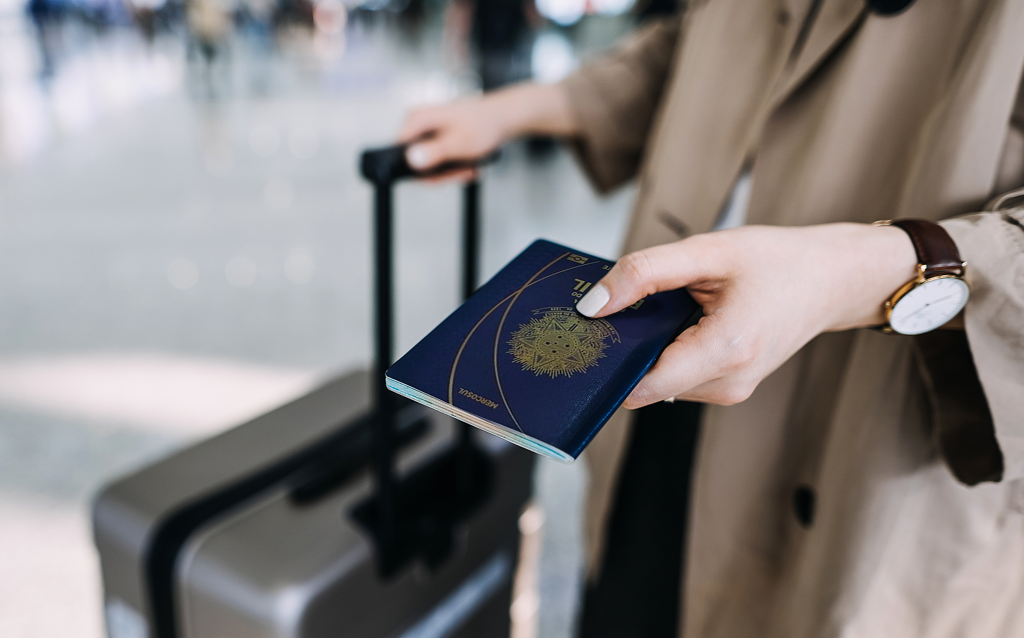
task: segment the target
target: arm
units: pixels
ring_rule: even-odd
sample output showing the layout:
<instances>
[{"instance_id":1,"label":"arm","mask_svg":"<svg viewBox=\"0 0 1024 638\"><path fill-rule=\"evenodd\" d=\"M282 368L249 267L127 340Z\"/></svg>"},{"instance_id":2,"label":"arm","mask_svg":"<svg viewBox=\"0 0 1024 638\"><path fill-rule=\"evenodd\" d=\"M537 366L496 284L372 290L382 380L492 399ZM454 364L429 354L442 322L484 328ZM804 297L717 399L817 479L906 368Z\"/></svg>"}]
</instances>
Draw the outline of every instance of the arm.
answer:
<instances>
[{"instance_id":1,"label":"arm","mask_svg":"<svg viewBox=\"0 0 1024 638\"><path fill-rule=\"evenodd\" d=\"M705 311L698 324L684 331L666 350L624 404L633 409L671 397L717 404L733 404L745 400L762 380L821 332L884 324L883 302L904 283L916 276L916 254L908 236L898 228L845 223L793 228L753 226L699 235L626 255L576 306L586 316L601 317L618 311L655 292L686 287Z\"/></svg>"},{"instance_id":2,"label":"arm","mask_svg":"<svg viewBox=\"0 0 1024 638\"><path fill-rule=\"evenodd\" d=\"M424 139L410 146L407 152L407 159L414 168L425 170L446 161L472 159L487 155L509 139L528 134L568 137L577 134L578 128L565 91L559 85L543 85L524 83L499 90L478 98L462 100L438 106L416 109L410 113L399 135L399 141L404 143ZM472 175L471 170L448 174L445 178L464 178Z\"/></svg>"},{"instance_id":3,"label":"arm","mask_svg":"<svg viewBox=\"0 0 1024 638\"><path fill-rule=\"evenodd\" d=\"M607 190L631 177L636 170L643 145L665 78L678 31L678 18L673 18L645 27L612 54L589 64L558 85L519 84L479 97L411 111L401 130L398 141L411 144L406 157L416 169L425 170L446 161L477 158L488 154L510 139L524 135L547 135L572 139L587 172L600 190ZM472 170L445 175L444 179L472 177Z\"/></svg>"},{"instance_id":4,"label":"arm","mask_svg":"<svg viewBox=\"0 0 1024 638\"><path fill-rule=\"evenodd\" d=\"M718 404L733 404L745 400L759 383L819 333L884 324L883 302L901 285L915 276L916 255L908 236L896 228L853 224L831 224L799 228L749 227L700 235L627 255L576 305L582 314L595 317L607 316L654 292L686 287L703 307L706 316L672 342L624 404L633 409L671 397ZM1012 210L974 214L942 222L968 263L967 275L973 291L961 319L949 322L946 328L962 322L964 330L938 330L914 338L933 405L936 445L954 474L965 484L1024 478L1024 290L1024 207Z\"/></svg>"},{"instance_id":5,"label":"arm","mask_svg":"<svg viewBox=\"0 0 1024 638\"><path fill-rule=\"evenodd\" d=\"M639 31L611 54L584 65L581 69L560 84L565 90L579 130L572 140L574 150L590 180L600 192L607 192L627 181L636 174L680 38L682 16L674 16L650 24Z\"/></svg>"}]
</instances>

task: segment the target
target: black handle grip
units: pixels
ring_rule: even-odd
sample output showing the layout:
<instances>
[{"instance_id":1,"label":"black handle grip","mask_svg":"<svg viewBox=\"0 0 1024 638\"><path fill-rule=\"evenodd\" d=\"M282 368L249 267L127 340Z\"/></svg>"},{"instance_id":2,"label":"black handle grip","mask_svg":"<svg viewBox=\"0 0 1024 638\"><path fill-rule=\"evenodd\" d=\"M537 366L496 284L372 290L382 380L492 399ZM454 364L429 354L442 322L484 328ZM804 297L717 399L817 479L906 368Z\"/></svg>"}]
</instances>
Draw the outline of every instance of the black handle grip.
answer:
<instances>
[{"instance_id":1,"label":"black handle grip","mask_svg":"<svg viewBox=\"0 0 1024 638\"><path fill-rule=\"evenodd\" d=\"M455 170L476 167L492 162L497 159L499 155L497 151L479 159L471 160L460 160L445 162L426 171L416 171L407 162L405 155L408 144L366 150L362 153L360 161L360 171L364 178L376 185L386 185L403 178L416 177L427 177L441 174Z\"/></svg>"}]
</instances>

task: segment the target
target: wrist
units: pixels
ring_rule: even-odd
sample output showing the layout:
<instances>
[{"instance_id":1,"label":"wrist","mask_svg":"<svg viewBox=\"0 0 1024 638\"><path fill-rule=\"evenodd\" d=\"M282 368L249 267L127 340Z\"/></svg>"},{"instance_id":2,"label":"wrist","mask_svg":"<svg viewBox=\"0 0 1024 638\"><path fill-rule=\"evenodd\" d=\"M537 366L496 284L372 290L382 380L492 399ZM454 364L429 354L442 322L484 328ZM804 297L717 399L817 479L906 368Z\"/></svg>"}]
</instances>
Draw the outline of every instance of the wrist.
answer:
<instances>
[{"instance_id":1,"label":"wrist","mask_svg":"<svg viewBox=\"0 0 1024 638\"><path fill-rule=\"evenodd\" d=\"M918 276L918 259L912 242L905 231L893 226L869 226L879 237L875 244L874 260L877 268L875 274L877 282L868 309L871 315L868 325L873 326L886 324L885 303L898 289Z\"/></svg>"},{"instance_id":2,"label":"wrist","mask_svg":"<svg viewBox=\"0 0 1024 638\"><path fill-rule=\"evenodd\" d=\"M503 141L526 135L549 135L559 137L572 136L576 131L574 117L564 89L557 85L543 85L531 83L523 83L497 91L484 98L490 102L491 116L497 127L499 135Z\"/></svg>"},{"instance_id":3,"label":"wrist","mask_svg":"<svg viewBox=\"0 0 1024 638\"><path fill-rule=\"evenodd\" d=\"M840 311L829 330L841 330L882 325L886 323L884 304L900 287L917 276L917 259L913 244L905 232L896 227L861 224L841 224L840 240L832 249L836 257L831 271L836 282L844 282L838 286L832 286L843 299L834 306Z\"/></svg>"}]
</instances>

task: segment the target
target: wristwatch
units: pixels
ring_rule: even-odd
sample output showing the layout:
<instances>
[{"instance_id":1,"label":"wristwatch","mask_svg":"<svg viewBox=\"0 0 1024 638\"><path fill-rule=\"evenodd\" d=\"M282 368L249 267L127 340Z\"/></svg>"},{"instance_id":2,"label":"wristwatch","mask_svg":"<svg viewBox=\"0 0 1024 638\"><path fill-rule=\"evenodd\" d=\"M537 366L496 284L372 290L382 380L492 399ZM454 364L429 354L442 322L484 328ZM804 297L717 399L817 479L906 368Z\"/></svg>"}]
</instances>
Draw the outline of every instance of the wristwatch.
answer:
<instances>
[{"instance_id":1,"label":"wristwatch","mask_svg":"<svg viewBox=\"0 0 1024 638\"><path fill-rule=\"evenodd\" d=\"M962 261L955 244L944 228L936 223L919 219L879 220L875 225L884 226L889 225L899 227L908 234L914 246L918 260L918 276L900 288L884 304L887 325L881 329L885 332L893 332L910 335L922 334L942 326L958 314L966 304L970 293L969 287L965 280L966 262Z\"/></svg>"}]
</instances>

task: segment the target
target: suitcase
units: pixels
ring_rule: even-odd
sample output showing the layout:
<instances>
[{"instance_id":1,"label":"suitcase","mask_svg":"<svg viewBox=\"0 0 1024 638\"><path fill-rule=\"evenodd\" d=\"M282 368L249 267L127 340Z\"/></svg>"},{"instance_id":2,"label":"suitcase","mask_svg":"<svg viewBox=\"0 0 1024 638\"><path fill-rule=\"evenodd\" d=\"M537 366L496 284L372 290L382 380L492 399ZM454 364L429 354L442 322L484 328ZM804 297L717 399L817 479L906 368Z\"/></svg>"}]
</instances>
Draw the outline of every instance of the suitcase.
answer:
<instances>
[{"instance_id":1,"label":"suitcase","mask_svg":"<svg viewBox=\"0 0 1024 638\"><path fill-rule=\"evenodd\" d=\"M385 390L383 372L392 360L392 188L395 180L412 175L401 146L364 152L360 169L375 186L376 341L373 370L344 375L273 411L170 456L106 486L95 499L92 518L95 543L100 555L107 629L109 638L280 638L373 637L418 638L508 636L511 591L519 546L518 518L531 495L533 454L401 398ZM468 296L476 281L479 187L473 182L464 191L463 289Z\"/></svg>"}]
</instances>

